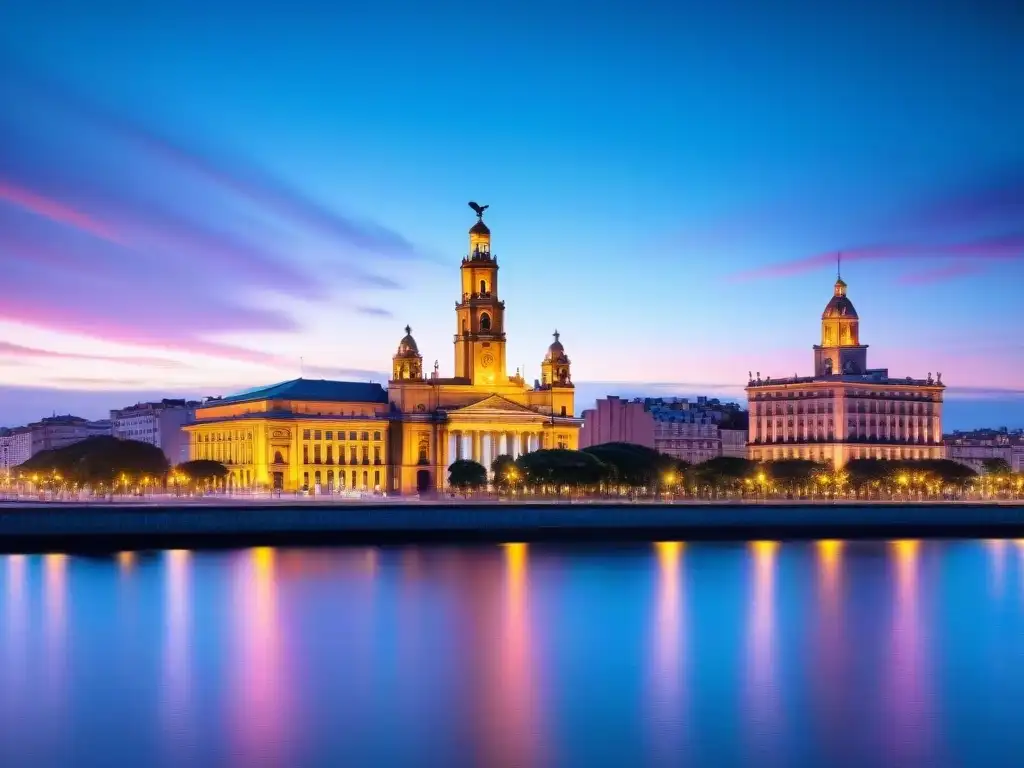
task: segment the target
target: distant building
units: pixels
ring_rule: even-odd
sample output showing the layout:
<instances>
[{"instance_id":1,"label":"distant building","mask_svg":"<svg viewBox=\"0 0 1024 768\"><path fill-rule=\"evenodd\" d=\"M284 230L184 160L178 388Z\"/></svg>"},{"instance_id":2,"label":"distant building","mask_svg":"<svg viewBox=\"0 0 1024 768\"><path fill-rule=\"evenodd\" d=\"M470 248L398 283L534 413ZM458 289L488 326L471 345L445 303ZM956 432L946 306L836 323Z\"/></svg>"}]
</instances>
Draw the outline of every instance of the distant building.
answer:
<instances>
[{"instance_id":1,"label":"distant building","mask_svg":"<svg viewBox=\"0 0 1024 768\"><path fill-rule=\"evenodd\" d=\"M91 437L111 435L111 424L110 420L94 421L71 415L48 417L27 426L31 434L31 456L45 450L57 450Z\"/></svg>"},{"instance_id":2,"label":"distant building","mask_svg":"<svg viewBox=\"0 0 1024 768\"><path fill-rule=\"evenodd\" d=\"M751 375L746 389L750 406L748 456L754 460L798 458L832 462L837 468L856 458L909 459L943 458L944 452L941 423L944 386L940 376L920 379L890 377L887 370L867 368L867 346L859 343L859 317L847 294L847 284L839 277L821 319L821 344L814 346L815 374L807 377L774 378Z\"/></svg>"},{"instance_id":3,"label":"distant building","mask_svg":"<svg viewBox=\"0 0 1024 768\"><path fill-rule=\"evenodd\" d=\"M20 465L32 457L32 437L31 430L25 426L13 429L0 429L0 475L8 475L10 470Z\"/></svg>"},{"instance_id":4,"label":"distant building","mask_svg":"<svg viewBox=\"0 0 1024 768\"><path fill-rule=\"evenodd\" d=\"M189 435L181 428L195 418L195 410L202 403L181 399L171 400L165 399L158 402L141 403L109 412L113 436L122 439L128 439L148 443L161 449L172 466L189 460Z\"/></svg>"},{"instance_id":5,"label":"distant building","mask_svg":"<svg viewBox=\"0 0 1024 768\"><path fill-rule=\"evenodd\" d=\"M1014 472L1024 472L1024 430L1010 431L1004 427L999 429L981 429L969 431L955 431L944 436L944 441L947 457L979 472L983 471L984 461L988 459L1004 459Z\"/></svg>"},{"instance_id":6,"label":"distant building","mask_svg":"<svg viewBox=\"0 0 1024 768\"><path fill-rule=\"evenodd\" d=\"M739 405L701 396L692 401L687 398L650 398L627 400L612 396L598 401L594 409L585 410L582 415L584 422L580 435L580 446L586 447L612 442L624 442L643 445L694 464L722 455L745 456L747 414Z\"/></svg>"}]
</instances>

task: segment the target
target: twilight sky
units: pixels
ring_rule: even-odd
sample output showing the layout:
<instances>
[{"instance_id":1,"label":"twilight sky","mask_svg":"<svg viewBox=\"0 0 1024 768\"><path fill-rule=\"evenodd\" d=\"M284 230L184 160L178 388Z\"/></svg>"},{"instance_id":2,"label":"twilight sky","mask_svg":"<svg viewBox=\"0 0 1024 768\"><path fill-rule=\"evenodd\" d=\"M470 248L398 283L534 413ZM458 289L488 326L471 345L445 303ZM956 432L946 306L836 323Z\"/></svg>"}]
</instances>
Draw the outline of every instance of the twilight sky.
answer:
<instances>
[{"instance_id":1,"label":"twilight sky","mask_svg":"<svg viewBox=\"0 0 1024 768\"><path fill-rule=\"evenodd\" d=\"M809 372L821 311L831 294L838 249L872 364L902 376L941 371L950 388L947 427L1024 425L1024 320L1024 9L1019 2L633 2L308 2L298 5L240 2L32 2L4 7L0 36L0 425L24 422L56 410L94 417L143 397L217 394L297 376L303 358L306 376L382 380L407 322L427 360L450 376L459 265L474 218L465 201L486 203L508 311L509 361L534 379L553 328L562 332L583 408L605 393L741 396L748 370L779 376Z\"/></svg>"}]
</instances>

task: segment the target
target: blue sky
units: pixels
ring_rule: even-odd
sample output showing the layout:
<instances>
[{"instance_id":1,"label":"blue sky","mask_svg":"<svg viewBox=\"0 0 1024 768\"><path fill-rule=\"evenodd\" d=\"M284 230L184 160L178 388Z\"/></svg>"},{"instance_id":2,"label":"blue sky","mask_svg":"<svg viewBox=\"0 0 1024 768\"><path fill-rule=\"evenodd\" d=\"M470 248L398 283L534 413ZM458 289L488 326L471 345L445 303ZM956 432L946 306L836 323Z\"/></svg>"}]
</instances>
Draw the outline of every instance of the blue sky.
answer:
<instances>
[{"instance_id":1,"label":"blue sky","mask_svg":"<svg viewBox=\"0 0 1024 768\"><path fill-rule=\"evenodd\" d=\"M901 376L940 371L949 386L951 426L1024 424L1024 349L1016 316L1024 262L1024 13L1013 3L944 3L940 9L900 0L871 9L856 3L631 3L308 3L288 9L257 3L27 3L6 10L0 33L1 102L0 169L0 266L8 282L0 323L0 423L18 423L54 409L91 415L149 393L214 394L291 377L304 365L307 375L380 379L408 322L425 356L450 374L458 264L473 217L466 200L486 202L508 311L509 361L533 378L556 326L572 358L582 406L604 392L741 396L747 370L778 375L806 372L834 275L831 254L840 249L872 363Z\"/></svg>"}]
</instances>

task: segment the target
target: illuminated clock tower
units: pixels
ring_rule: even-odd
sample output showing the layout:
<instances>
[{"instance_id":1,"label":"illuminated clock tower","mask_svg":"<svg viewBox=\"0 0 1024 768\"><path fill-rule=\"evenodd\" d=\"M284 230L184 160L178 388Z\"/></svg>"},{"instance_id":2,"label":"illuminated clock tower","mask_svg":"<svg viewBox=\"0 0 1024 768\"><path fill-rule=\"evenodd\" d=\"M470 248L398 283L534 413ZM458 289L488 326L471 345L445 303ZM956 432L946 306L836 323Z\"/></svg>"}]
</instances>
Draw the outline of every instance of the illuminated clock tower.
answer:
<instances>
[{"instance_id":1,"label":"illuminated clock tower","mask_svg":"<svg viewBox=\"0 0 1024 768\"><path fill-rule=\"evenodd\" d=\"M498 265L490 250L490 230L482 220L483 212L488 207L470 203L479 220L469 229L469 254L461 263L461 300L456 304L457 330L455 337L455 376L468 379L474 385L508 384L506 361L506 337L504 323L504 302L498 299Z\"/></svg>"}]
</instances>

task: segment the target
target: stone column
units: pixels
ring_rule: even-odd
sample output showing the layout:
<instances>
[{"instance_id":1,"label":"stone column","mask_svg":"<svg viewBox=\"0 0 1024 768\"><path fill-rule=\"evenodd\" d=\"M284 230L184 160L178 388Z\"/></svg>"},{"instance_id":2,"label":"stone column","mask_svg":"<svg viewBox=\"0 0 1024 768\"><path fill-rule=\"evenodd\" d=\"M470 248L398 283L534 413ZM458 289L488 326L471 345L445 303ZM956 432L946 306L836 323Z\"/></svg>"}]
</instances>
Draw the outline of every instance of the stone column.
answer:
<instances>
[{"instance_id":1,"label":"stone column","mask_svg":"<svg viewBox=\"0 0 1024 768\"><path fill-rule=\"evenodd\" d=\"M482 463L482 450L481 433L477 430L471 431L472 451L472 460L479 463Z\"/></svg>"}]
</instances>

